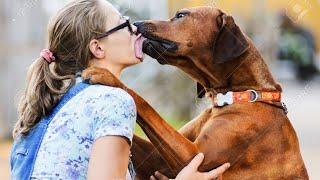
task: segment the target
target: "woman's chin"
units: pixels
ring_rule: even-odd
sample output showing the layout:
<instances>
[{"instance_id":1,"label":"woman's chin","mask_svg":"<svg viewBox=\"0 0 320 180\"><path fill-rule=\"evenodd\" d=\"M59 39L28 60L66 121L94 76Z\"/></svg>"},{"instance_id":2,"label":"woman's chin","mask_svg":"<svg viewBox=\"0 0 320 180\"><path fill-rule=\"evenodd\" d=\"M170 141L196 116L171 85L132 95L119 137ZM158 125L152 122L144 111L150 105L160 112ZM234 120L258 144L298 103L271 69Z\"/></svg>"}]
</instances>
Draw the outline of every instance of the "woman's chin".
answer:
<instances>
[{"instance_id":1,"label":"woman's chin","mask_svg":"<svg viewBox=\"0 0 320 180\"><path fill-rule=\"evenodd\" d=\"M144 61L142 60L144 59L137 58L135 58L133 65L138 64Z\"/></svg>"},{"instance_id":2,"label":"woman's chin","mask_svg":"<svg viewBox=\"0 0 320 180\"><path fill-rule=\"evenodd\" d=\"M145 57L144 53L143 56L139 57L135 56L134 61L135 65L136 64L143 62L143 61Z\"/></svg>"},{"instance_id":3,"label":"woman's chin","mask_svg":"<svg viewBox=\"0 0 320 180\"><path fill-rule=\"evenodd\" d=\"M126 63L125 63L127 67L130 66L131 66L141 63L143 60L140 59L135 57L136 58L134 58L130 61Z\"/></svg>"}]
</instances>

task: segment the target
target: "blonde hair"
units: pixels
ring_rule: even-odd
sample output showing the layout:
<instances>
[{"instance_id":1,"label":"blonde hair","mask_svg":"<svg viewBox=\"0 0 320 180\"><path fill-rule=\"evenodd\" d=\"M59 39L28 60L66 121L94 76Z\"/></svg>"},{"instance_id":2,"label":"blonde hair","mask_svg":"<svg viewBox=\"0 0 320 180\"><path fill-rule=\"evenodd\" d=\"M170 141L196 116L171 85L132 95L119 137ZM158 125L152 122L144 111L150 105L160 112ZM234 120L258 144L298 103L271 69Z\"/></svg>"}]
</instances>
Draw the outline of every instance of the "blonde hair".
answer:
<instances>
[{"instance_id":1,"label":"blonde hair","mask_svg":"<svg viewBox=\"0 0 320 180\"><path fill-rule=\"evenodd\" d=\"M100 0L76 0L69 3L61 9L58 12L50 21L48 27L48 49L55 54L55 62L50 64L41 57L34 61L29 68L27 75L25 91L19 102L18 109L18 120L14 128L13 133L14 139L18 134L27 135L32 128L39 122L41 118L49 113L67 90L71 86L75 83L75 76L76 72L80 71L87 67L92 55L89 49L89 42L97 35L104 32L106 28L106 10L99 8Z\"/></svg>"}]
</instances>

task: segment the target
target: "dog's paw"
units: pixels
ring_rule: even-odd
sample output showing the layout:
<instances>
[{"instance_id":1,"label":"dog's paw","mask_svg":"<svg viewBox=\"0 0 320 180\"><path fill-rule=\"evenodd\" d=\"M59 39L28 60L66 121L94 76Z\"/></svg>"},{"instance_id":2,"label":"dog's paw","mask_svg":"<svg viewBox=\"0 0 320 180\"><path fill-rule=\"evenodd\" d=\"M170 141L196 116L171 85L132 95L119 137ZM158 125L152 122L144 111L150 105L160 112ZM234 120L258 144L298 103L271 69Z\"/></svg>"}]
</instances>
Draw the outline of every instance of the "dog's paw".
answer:
<instances>
[{"instance_id":1,"label":"dog's paw","mask_svg":"<svg viewBox=\"0 0 320 180\"><path fill-rule=\"evenodd\" d=\"M91 67L86 69L82 72L82 78L83 78L85 82L87 82L91 84L101 84L116 87L121 87L122 84L120 80L114 76L111 72L106 69L102 68L95 67Z\"/></svg>"}]
</instances>

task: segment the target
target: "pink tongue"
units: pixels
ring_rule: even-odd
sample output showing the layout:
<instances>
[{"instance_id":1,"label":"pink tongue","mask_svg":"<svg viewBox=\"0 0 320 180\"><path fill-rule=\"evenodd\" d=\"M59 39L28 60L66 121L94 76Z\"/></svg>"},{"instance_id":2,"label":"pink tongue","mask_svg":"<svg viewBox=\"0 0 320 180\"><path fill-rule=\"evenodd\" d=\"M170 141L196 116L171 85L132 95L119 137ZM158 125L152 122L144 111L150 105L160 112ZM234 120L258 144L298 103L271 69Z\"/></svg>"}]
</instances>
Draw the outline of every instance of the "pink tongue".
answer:
<instances>
[{"instance_id":1,"label":"pink tongue","mask_svg":"<svg viewBox=\"0 0 320 180\"><path fill-rule=\"evenodd\" d=\"M142 36L138 38L135 42L135 56L139 59L143 59L143 54L142 49L143 41L147 38L145 38Z\"/></svg>"}]
</instances>

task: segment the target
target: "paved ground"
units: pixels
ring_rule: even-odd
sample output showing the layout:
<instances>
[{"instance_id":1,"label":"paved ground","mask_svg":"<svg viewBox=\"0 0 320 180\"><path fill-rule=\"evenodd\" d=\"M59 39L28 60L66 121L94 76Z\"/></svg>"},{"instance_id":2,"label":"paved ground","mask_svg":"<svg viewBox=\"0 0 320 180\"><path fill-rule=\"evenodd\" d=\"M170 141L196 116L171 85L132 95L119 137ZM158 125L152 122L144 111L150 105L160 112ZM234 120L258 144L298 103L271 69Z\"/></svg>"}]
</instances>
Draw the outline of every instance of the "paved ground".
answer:
<instances>
[{"instance_id":1,"label":"paved ground","mask_svg":"<svg viewBox=\"0 0 320 180\"><path fill-rule=\"evenodd\" d=\"M8 158L10 150L11 144L12 143L7 141L5 142L0 142L0 178L1 180L5 180L9 179L9 160Z\"/></svg>"},{"instance_id":2,"label":"paved ground","mask_svg":"<svg viewBox=\"0 0 320 180\"><path fill-rule=\"evenodd\" d=\"M288 107L289 113L288 115L296 131L299 138L302 154L307 167L310 178L315 180L320 178L320 139L320 110L319 106L320 96L320 79L317 80L313 81L302 85L294 81L283 81L282 83L284 91L284 100ZM3 180L9 179L9 163L8 156L10 149L10 145L9 141L4 143L0 143L0 179Z\"/></svg>"}]
</instances>

